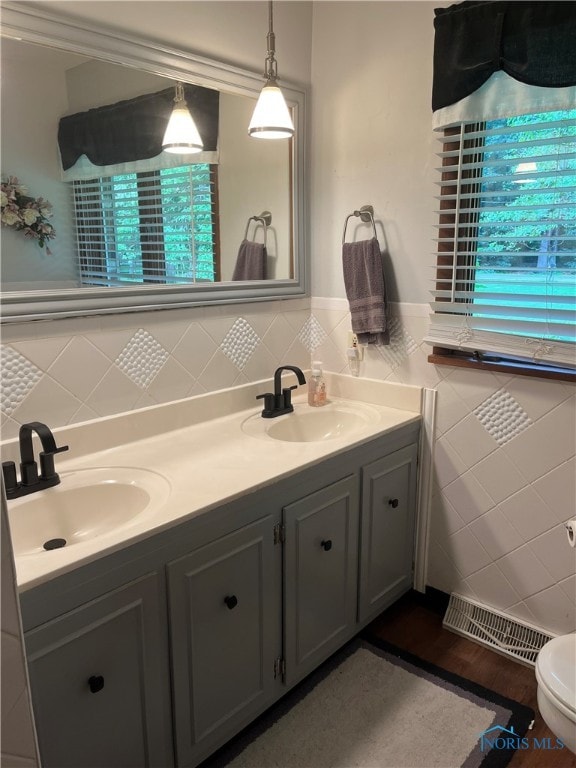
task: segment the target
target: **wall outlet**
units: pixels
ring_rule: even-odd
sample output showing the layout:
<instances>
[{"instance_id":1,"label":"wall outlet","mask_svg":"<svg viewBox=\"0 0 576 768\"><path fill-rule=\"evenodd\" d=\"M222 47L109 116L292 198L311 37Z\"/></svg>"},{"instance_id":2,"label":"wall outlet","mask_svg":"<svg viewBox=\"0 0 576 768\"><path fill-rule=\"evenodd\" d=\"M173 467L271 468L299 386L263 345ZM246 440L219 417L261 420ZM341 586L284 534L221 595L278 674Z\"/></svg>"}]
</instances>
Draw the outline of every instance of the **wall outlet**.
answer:
<instances>
[{"instance_id":1,"label":"wall outlet","mask_svg":"<svg viewBox=\"0 0 576 768\"><path fill-rule=\"evenodd\" d=\"M364 356L364 346L359 344L357 336L353 331L348 331L348 348L353 348L358 350L358 355L357 359L361 361Z\"/></svg>"}]
</instances>

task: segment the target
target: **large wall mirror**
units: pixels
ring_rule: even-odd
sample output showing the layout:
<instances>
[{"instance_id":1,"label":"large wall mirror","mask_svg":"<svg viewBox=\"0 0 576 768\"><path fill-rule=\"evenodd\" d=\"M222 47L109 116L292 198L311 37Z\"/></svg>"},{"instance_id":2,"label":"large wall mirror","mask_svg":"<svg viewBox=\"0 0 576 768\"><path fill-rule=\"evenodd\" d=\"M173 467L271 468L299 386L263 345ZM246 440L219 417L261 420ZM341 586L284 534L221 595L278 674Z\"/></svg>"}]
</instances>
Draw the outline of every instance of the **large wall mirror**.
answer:
<instances>
[{"instance_id":1,"label":"large wall mirror","mask_svg":"<svg viewBox=\"0 0 576 768\"><path fill-rule=\"evenodd\" d=\"M47 199L53 212L48 219L56 234L44 241L9 226L2 226L2 320L10 321L305 296L307 291L304 226L304 92L281 83L297 130L294 139L273 141L250 138L246 130L263 81L260 76L207 59L86 26L15 3L2 4L2 181L15 177L28 197ZM178 155L171 155L171 167L146 171L127 165L101 171L82 168L83 156L76 165L77 175L63 167L61 119L97 113L173 90L180 81L194 104L194 91L215 95L217 106L215 146L180 165ZM245 239L266 245L264 272L253 274L238 269L240 247Z\"/></svg>"}]
</instances>

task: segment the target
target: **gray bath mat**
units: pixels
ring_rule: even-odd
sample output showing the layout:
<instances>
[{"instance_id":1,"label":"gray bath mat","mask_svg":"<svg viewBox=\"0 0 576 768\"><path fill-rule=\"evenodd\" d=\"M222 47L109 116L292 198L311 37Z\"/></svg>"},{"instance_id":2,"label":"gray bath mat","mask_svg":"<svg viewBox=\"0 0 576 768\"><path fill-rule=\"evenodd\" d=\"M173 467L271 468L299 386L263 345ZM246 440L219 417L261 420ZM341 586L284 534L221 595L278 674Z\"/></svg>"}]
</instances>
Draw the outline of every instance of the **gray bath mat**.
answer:
<instances>
[{"instance_id":1,"label":"gray bath mat","mask_svg":"<svg viewBox=\"0 0 576 768\"><path fill-rule=\"evenodd\" d=\"M204 768L357 768L503 768L515 752L510 736L523 737L534 715L531 709L421 660L377 639L355 639L239 735L203 764Z\"/></svg>"}]
</instances>

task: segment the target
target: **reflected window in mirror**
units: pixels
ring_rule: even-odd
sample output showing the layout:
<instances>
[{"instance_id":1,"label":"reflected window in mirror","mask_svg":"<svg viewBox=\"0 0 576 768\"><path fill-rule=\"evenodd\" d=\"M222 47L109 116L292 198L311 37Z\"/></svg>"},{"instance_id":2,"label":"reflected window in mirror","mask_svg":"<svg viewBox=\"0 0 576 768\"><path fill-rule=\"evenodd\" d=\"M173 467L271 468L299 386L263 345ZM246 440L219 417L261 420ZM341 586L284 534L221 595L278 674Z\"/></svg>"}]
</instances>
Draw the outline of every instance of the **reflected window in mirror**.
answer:
<instances>
[{"instance_id":1,"label":"reflected window in mirror","mask_svg":"<svg viewBox=\"0 0 576 768\"><path fill-rule=\"evenodd\" d=\"M219 275L217 188L219 93L212 89L179 83L180 98L190 104L200 133L202 146L192 153L170 151L163 148L163 139L174 104L172 88L153 92L63 117L59 123L58 138L63 178L73 185L74 214L77 244L77 269L81 286L102 286L117 287L128 284L186 284L216 281Z\"/></svg>"},{"instance_id":2,"label":"reflected window in mirror","mask_svg":"<svg viewBox=\"0 0 576 768\"><path fill-rule=\"evenodd\" d=\"M78 269L83 286L118 286L131 283L183 284L204 282L211 283L219 280L220 265L218 228L217 165L202 163L146 172L116 175L72 182L78 247Z\"/></svg>"}]
</instances>

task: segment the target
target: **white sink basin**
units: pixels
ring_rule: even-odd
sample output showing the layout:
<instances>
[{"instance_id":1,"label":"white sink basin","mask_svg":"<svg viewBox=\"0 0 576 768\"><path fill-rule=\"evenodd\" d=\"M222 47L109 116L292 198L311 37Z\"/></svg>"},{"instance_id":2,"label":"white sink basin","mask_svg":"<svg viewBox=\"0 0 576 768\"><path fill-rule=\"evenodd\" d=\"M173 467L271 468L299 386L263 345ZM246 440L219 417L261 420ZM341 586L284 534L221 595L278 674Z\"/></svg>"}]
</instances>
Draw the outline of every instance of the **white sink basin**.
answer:
<instances>
[{"instance_id":1,"label":"white sink basin","mask_svg":"<svg viewBox=\"0 0 576 768\"><path fill-rule=\"evenodd\" d=\"M316 442L336 439L354 435L369 425L376 423L381 419L377 410L364 403L350 403L334 402L318 408L311 407L305 404L297 404L293 413L271 419L263 419L260 414L252 416L243 423L242 428L248 434L255 437L291 442Z\"/></svg>"},{"instance_id":2,"label":"white sink basin","mask_svg":"<svg viewBox=\"0 0 576 768\"><path fill-rule=\"evenodd\" d=\"M8 502L9 520L14 552L17 557L42 554L47 557L63 547L67 548L117 530L152 514L166 503L170 490L170 484L163 476L151 471L131 468L112 467L89 469L60 473L61 483L57 486Z\"/></svg>"}]
</instances>

